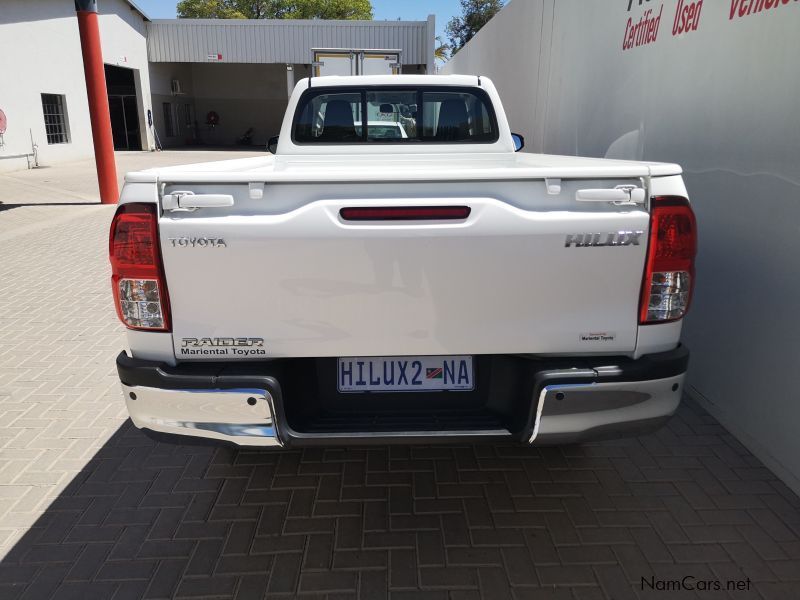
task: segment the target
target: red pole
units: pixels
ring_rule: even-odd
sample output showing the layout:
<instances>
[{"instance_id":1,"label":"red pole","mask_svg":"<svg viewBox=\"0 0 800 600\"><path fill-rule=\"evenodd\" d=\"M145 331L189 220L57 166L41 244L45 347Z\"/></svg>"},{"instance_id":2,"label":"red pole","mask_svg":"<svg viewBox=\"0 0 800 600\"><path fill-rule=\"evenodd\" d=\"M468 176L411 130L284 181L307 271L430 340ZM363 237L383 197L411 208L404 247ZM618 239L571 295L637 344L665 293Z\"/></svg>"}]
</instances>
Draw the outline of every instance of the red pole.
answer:
<instances>
[{"instance_id":1,"label":"red pole","mask_svg":"<svg viewBox=\"0 0 800 600\"><path fill-rule=\"evenodd\" d=\"M101 200L102 204L116 204L119 196L118 190L110 115L101 46L96 0L75 0L83 59L95 158Z\"/></svg>"}]
</instances>

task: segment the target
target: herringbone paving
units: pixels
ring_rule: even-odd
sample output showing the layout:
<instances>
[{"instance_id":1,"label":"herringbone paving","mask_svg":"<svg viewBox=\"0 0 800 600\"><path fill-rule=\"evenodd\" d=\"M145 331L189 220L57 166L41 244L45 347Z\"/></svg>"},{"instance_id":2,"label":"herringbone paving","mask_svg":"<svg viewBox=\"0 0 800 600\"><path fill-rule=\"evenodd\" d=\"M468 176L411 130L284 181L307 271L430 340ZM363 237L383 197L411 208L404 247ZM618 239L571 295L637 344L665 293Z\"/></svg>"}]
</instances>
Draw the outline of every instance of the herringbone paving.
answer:
<instances>
[{"instance_id":1,"label":"herringbone paving","mask_svg":"<svg viewBox=\"0 0 800 600\"><path fill-rule=\"evenodd\" d=\"M526 599L731 598L800 599L800 500L713 419L688 400L666 427L654 434L626 440L552 448L478 445L311 449L286 451L238 451L228 448L155 444L128 422L112 363L125 341L111 306L106 255L107 229L113 207L53 206L0 210L0 599L5 600L55 598L345 598ZM15 226L3 220L15 212L33 210L34 216L17 213ZM725 589L728 580L749 588L738 592ZM677 581L696 589L676 591Z\"/></svg>"}]
</instances>

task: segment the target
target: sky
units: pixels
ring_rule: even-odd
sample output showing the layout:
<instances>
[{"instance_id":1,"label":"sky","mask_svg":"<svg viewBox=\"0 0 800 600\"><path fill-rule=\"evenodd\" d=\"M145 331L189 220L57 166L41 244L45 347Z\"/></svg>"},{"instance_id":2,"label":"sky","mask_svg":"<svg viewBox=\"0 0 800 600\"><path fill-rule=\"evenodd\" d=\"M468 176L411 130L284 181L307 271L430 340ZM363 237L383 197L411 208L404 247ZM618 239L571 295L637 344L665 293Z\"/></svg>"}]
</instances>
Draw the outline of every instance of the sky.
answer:
<instances>
[{"instance_id":1,"label":"sky","mask_svg":"<svg viewBox=\"0 0 800 600\"><path fill-rule=\"evenodd\" d=\"M434 14L436 18L436 27L437 35L442 37L442 41L447 41L444 29L451 17L460 12L459 0L403 0L399 2L395 0L372 0L374 11L374 19L379 20L395 20L399 18L403 20L426 20L428 14ZM136 4L151 18L176 18L175 8L177 0L135 0Z\"/></svg>"}]
</instances>

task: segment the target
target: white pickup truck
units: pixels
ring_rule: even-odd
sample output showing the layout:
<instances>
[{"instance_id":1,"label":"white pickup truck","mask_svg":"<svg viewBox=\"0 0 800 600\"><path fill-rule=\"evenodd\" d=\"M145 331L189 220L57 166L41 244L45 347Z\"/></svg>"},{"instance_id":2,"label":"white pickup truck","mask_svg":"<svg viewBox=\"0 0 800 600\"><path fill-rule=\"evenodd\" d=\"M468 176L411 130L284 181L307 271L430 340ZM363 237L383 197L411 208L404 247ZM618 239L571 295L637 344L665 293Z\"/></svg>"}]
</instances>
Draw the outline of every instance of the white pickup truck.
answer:
<instances>
[{"instance_id":1,"label":"white pickup truck","mask_svg":"<svg viewBox=\"0 0 800 600\"><path fill-rule=\"evenodd\" d=\"M678 165L517 153L524 141L512 133L492 81L473 76L319 77L299 82L292 94L278 139L265 156L128 173L110 234L113 297L130 346L116 359L125 399L134 424L158 437L190 436L250 447L486 440L550 445L639 432L660 426L679 405L689 353L678 341L694 283L695 221Z\"/></svg>"}]
</instances>

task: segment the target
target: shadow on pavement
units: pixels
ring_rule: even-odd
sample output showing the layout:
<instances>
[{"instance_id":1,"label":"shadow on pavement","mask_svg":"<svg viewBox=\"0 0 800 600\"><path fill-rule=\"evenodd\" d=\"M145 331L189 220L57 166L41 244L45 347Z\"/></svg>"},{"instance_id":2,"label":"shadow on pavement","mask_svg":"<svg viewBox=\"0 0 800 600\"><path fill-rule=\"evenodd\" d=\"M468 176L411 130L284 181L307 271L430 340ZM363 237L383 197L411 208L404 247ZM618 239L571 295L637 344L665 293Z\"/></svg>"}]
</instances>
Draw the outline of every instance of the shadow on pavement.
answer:
<instances>
[{"instance_id":1,"label":"shadow on pavement","mask_svg":"<svg viewBox=\"0 0 800 600\"><path fill-rule=\"evenodd\" d=\"M101 204L99 201L95 202L42 202L20 203L6 203L0 200L0 212L16 208L31 206L92 206Z\"/></svg>"},{"instance_id":2,"label":"shadow on pavement","mask_svg":"<svg viewBox=\"0 0 800 600\"><path fill-rule=\"evenodd\" d=\"M177 446L152 442L126 421L0 563L0 599L217 597L258 598L300 595L330 598L424 597L429 598L637 598L643 578L752 579L752 592L734 597L790 598L800 568L800 500L697 406L685 402L678 415L658 433L628 440L552 448L485 445L244 451L225 447Z\"/></svg>"}]
</instances>

